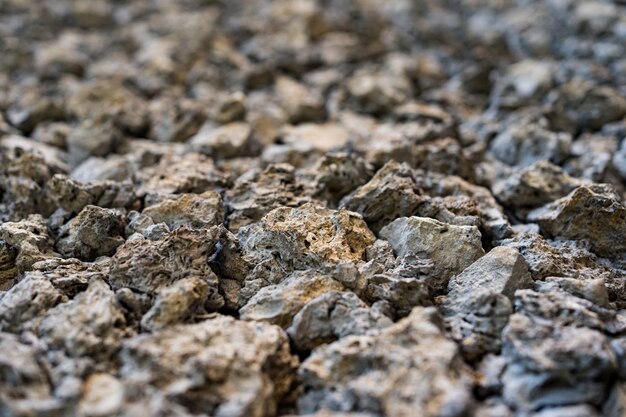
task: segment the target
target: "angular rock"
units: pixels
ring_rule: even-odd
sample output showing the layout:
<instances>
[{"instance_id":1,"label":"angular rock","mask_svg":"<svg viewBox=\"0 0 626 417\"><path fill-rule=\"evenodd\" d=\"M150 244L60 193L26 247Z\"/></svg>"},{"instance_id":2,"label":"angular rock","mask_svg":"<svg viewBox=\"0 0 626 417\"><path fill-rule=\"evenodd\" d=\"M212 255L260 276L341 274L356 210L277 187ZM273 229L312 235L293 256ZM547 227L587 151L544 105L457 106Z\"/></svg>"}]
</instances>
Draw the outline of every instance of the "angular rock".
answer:
<instances>
[{"instance_id":1,"label":"angular rock","mask_svg":"<svg viewBox=\"0 0 626 417\"><path fill-rule=\"evenodd\" d=\"M230 317L218 316L194 325L180 325L149 335L139 335L125 342L121 354L123 379L130 382L139 377L141 382L140 391L148 391L149 387L158 388L175 402L183 406L191 413L221 416L244 417L248 416L261 417L276 415L277 405L290 388L298 361L289 351L288 338L278 326L237 321Z\"/></svg>"},{"instance_id":2,"label":"angular rock","mask_svg":"<svg viewBox=\"0 0 626 417\"><path fill-rule=\"evenodd\" d=\"M375 334L359 336L347 336L334 343L317 348L300 368L299 373L305 393L298 401L299 411L304 414L313 412L324 407L332 410L362 412L377 414L384 413L396 416L412 416L416 414L426 416L461 415L468 412L472 405L471 382L468 369L462 362L455 344L445 338L441 325L434 309L418 308L414 309L410 316Z\"/></svg>"},{"instance_id":3,"label":"angular rock","mask_svg":"<svg viewBox=\"0 0 626 417\"><path fill-rule=\"evenodd\" d=\"M267 322L286 328L290 326L293 318L306 304L320 295L334 291L341 291L345 288L342 284L327 276L319 275L312 271L307 271L299 273L295 273L279 284L264 287L257 291L239 311L241 319Z\"/></svg>"},{"instance_id":4,"label":"angular rock","mask_svg":"<svg viewBox=\"0 0 626 417\"><path fill-rule=\"evenodd\" d=\"M210 288L206 281L196 277L182 279L159 291L158 295L152 307L143 317L141 321L142 328L149 331L155 331L160 330L168 326L181 323L187 318L204 311L204 304L209 297ZM219 298L223 305L223 300L219 294L214 294L214 298ZM222 307L218 305L214 307Z\"/></svg>"},{"instance_id":5,"label":"angular rock","mask_svg":"<svg viewBox=\"0 0 626 417\"><path fill-rule=\"evenodd\" d=\"M65 351L69 356L74 357L86 355L106 360L118 350L125 332L125 320L122 308L118 303L114 293L104 281L97 278L91 281L86 291L79 294L69 302L60 304L48 311L43 318L37 330L38 333L49 349L56 349Z\"/></svg>"},{"instance_id":6,"label":"angular rock","mask_svg":"<svg viewBox=\"0 0 626 417\"><path fill-rule=\"evenodd\" d=\"M241 122L235 122L223 126L217 127L207 123L196 135L189 139L189 144L193 150L217 159L221 159L254 155L257 151L257 146L253 139L251 129L248 124Z\"/></svg>"},{"instance_id":7,"label":"angular rock","mask_svg":"<svg viewBox=\"0 0 626 417\"><path fill-rule=\"evenodd\" d=\"M373 231L377 233L386 225L398 217L404 217L414 215L419 206L425 199L413 178L414 173L408 165L391 161L381 168L370 181L342 199L340 206L349 210L360 213Z\"/></svg>"},{"instance_id":8,"label":"angular rock","mask_svg":"<svg viewBox=\"0 0 626 417\"><path fill-rule=\"evenodd\" d=\"M308 302L295 316L292 323L287 331L295 346L300 351L309 351L320 345L334 341L350 335L362 335L373 329L380 329L391 325L392 321L380 312L370 308L352 292L346 292L330 291L315 298Z\"/></svg>"},{"instance_id":9,"label":"angular rock","mask_svg":"<svg viewBox=\"0 0 626 417\"><path fill-rule=\"evenodd\" d=\"M201 194L184 194L176 199L167 199L159 203L145 208L142 213L152 219L154 223L165 223L170 230L174 230L181 226L185 226L192 229L203 228L207 228L220 224L224 222L224 209L221 197L219 194L213 191L208 191Z\"/></svg>"},{"instance_id":10,"label":"angular rock","mask_svg":"<svg viewBox=\"0 0 626 417\"><path fill-rule=\"evenodd\" d=\"M592 250L600 256L612 258L619 258L626 255L626 209L621 199L614 191L612 187L606 185L580 186L566 196L550 204L532 211L528 216L529 221L538 223L544 233L551 237L561 237L578 240L583 239L588 241Z\"/></svg>"},{"instance_id":11,"label":"angular rock","mask_svg":"<svg viewBox=\"0 0 626 417\"><path fill-rule=\"evenodd\" d=\"M402 217L385 226L380 232L381 237L389 241L399 261L404 261L410 264L423 265L424 273L420 278L426 282L436 293L440 293L447 287L450 277L461 272L484 254L482 246L480 233L475 226L453 226L432 219L417 217Z\"/></svg>"},{"instance_id":12,"label":"angular rock","mask_svg":"<svg viewBox=\"0 0 626 417\"><path fill-rule=\"evenodd\" d=\"M93 205L88 205L73 219L61 228L60 235L56 248L64 257L75 257L87 261L91 261L100 256L112 256L118 247L124 243L123 237L125 225L123 216L118 212L114 210L101 208Z\"/></svg>"}]
</instances>

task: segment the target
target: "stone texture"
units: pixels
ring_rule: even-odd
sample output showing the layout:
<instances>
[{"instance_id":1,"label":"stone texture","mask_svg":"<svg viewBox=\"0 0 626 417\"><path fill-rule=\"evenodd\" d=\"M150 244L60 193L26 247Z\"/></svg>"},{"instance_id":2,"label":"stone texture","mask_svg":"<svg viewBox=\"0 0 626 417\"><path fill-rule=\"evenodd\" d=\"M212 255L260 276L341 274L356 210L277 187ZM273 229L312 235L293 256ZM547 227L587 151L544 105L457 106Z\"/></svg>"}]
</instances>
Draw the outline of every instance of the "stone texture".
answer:
<instances>
[{"instance_id":1,"label":"stone texture","mask_svg":"<svg viewBox=\"0 0 626 417\"><path fill-rule=\"evenodd\" d=\"M154 205L145 208L142 213L150 217L154 223L165 223L170 230L174 230L181 226L185 226L189 228L207 228L221 224L224 220L224 209L221 197L217 192L210 191L200 194L183 194L177 199L172 200L168 199Z\"/></svg>"},{"instance_id":2,"label":"stone texture","mask_svg":"<svg viewBox=\"0 0 626 417\"><path fill-rule=\"evenodd\" d=\"M380 235L391 244L399 262L420 268L422 272L421 278L430 286L435 293L439 293L447 287L450 277L461 272L484 254L481 242L481 234L475 226L454 226L431 219L418 217L403 217L394 221L381 230Z\"/></svg>"}]
</instances>

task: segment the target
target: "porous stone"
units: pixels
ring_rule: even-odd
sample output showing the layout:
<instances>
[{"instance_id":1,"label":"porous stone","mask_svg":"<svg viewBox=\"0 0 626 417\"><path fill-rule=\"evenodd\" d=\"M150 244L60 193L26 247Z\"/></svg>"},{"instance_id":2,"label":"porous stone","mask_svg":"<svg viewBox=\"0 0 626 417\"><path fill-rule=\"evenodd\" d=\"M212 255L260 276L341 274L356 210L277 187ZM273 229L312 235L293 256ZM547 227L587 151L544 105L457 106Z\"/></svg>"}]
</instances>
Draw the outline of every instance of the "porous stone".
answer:
<instances>
[{"instance_id":1,"label":"porous stone","mask_svg":"<svg viewBox=\"0 0 626 417\"><path fill-rule=\"evenodd\" d=\"M224 220L224 209L221 196L216 192L212 191L208 191L201 194L184 194L175 199L166 199L154 205L145 208L142 213L152 219L154 223L165 223L170 230L174 230L181 226L185 226L189 228L207 228L221 224Z\"/></svg>"},{"instance_id":2,"label":"porous stone","mask_svg":"<svg viewBox=\"0 0 626 417\"><path fill-rule=\"evenodd\" d=\"M124 217L118 212L114 210L101 208L93 205L88 205L73 219L61 228L60 235L56 248L64 257L76 257L82 260L90 261L99 256L112 256L118 247L124 243L123 235L125 226Z\"/></svg>"}]
</instances>

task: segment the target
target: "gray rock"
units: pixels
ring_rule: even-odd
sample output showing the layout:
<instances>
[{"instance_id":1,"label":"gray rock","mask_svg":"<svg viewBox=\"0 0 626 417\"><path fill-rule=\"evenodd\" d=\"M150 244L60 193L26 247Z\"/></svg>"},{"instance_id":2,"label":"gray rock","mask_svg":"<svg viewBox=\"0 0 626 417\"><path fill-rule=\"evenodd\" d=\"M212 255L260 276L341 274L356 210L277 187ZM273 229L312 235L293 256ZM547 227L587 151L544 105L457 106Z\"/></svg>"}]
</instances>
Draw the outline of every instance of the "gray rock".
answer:
<instances>
[{"instance_id":1,"label":"gray rock","mask_svg":"<svg viewBox=\"0 0 626 417\"><path fill-rule=\"evenodd\" d=\"M279 284L264 287L257 291L239 311L240 318L246 320L263 321L286 328L290 326L294 317L308 303L319 296L326 293L343 290L344 286L330 277L317 274L313 271L296 272ZM245 297L250 290L249 288L243 288L241 297Z\"/></svg>"},{"instance_id":2,"label":"gray rock","mask_svg":"<svg viewBox=\"0 0 626 417\"><path fill-rule=\"evenodd\" d=\"M88 205L73 219L61 228L56 248L64 257L75 257L88 262L100 256L112 256L118 247L124 243L123 237L125 224L123 215L117 211Z\"/></svg>"},{"instance_id":3,"label":"gray rock","mask_svg":"<svg viewBox=\"0 0 626 417\"><path fill-rule=\"evenodd\" d=\"M352 211L360 213L373 231L377 233L386 225L399 217L411 216L416 212L418 207L425 199L413 178L414 172L407 164L401 164L391 161L381 168L370 181L342 199L340 206Z\"/></svg>"},{"instance_id":4,"label":"gray rock","mask_svg":"<svg viewBox=\"0 0 626 417\"><path fill-rule=\"evenodd\" d=\"M481 241L481 234L475 226L459 226L449 225L432 219L417 217L402 217L392 222L380 231L381 236L390 242L399 261L403 260L412 263L426 262L422 279L437 293L441 292L447 287L450 277L461 272L484 254Z\"/></svg>"},{"instance_id":5,"label":"gray rock","mask_svg":"<svg viewBox=\"0 0 626 417\"><path fill-rule=\"evenodd\" d=\"M122 363L121 375L124 381L137 383L139 393L149 393L150 387L158 388L173 401L183 406L195 415L199 413L221 417L267 416L276 414L277 405L290 388L298 361L289 351L288 337L278 326L234 320L230 317L218 316L193 325L179 325L148 335L140 335L126 341L120 354Z\"/></svg>"},{"instance_id":6,"label":"gray rock","mask_svg":"<svg viewBox=\"0 0 626 417\"><path fill-rule=\"evenodd\" d=\"M248 124L241 122L235 122L220 127L216 127L211 124L205 124L196 135L190 138L188 142L193 150L220 159L254 155L257 151L257 145L253 139L251 129Z\"/></svg>"},{"instance_id":7,"label":"gray rock","mask_svg":"<svg viewBox=\"0 0 626 417\"><path fill-rule=\"evenodd\" d=\"M373 329L379 329L391 325L392 321L378 311L370 308L352 292L344 292L330 291L311 300L296 314L291 325L287 331L295 346L300 351L309 351L322 344L331 342L349 335L362 335Z\"/></svg>"},{"instance_id":8,"label":"gray rock","mask_svg":"<svg viewBox=\"0 0 626 417\"><path fill-rule=\"evenodd\" d=\"M556 236L577 240L584 239L588 241L593 251L600 256L614 258L619 258L626 255L626 210L620 198L610 185L581 186L566 196L550 204L529 213L528 220L539 224L543 232L552 237Z\"/></svg>"},{"instance_id":9,"label":"gray rock","mask_svg":"<svg viewBox=\"0 0 626 417\"><path fill-rule=\"evenodd\" d=\"M0 331L5 332L20 333L26 323L31 320L38 318L51 308L59 304L67 301L67 297L50 283L49 279L42 274L38 273L27 273L16 285L6 292L0 294Z\"/></svg>"},{"instance_id":10,"label":"gray rock","mask_svg":"<svg viewBox=\"0 0 626 417\"><path fill-rule=\"evenodd\" d=\"M200 194L184 194L175 199L166 199L154 205L147 207L143 210L142 214L150 217L154 223L165 223L170 230L174 230L181 226L185 226L189 228L209 228L220 224L224 222L224 209L221 197L217 192L210 191Z\"/></svg>"},{"instance_id":11,"label":"gray rock","mask_svg":"<svg viewBox=\"0 0 626 417\"><path fill-rule=\"evenodd\" d=\"M299 371L305 393L298 402L299 412L307 414L323 407L339 411L354 411L378 414L383 413L396 416L412 416L417 414L425 416L460 415L467 413L472 405L471 384L468 370L460 358L456 345L445 338L440 321L433 309L418 308L414 309L410 316L376 334L345 337L331 344L319 347L302 365Z\"/></svg>"},{"instance_id":12,"label":"gray rock","mask_svg":"<svg viewBox=\"0 0 626 417\"><path fill-rule=\"evenodd\" d=\"M58 305L47 312L38 327L37 332L49 349L65 351L71 358L85 355L106 360L112 356L119 348L125 332L125 319L122 308L118 303L114 293L103 280L95 278L90 283L86 291L79 294L72 300Z\"/></svg>"}]
</instances>

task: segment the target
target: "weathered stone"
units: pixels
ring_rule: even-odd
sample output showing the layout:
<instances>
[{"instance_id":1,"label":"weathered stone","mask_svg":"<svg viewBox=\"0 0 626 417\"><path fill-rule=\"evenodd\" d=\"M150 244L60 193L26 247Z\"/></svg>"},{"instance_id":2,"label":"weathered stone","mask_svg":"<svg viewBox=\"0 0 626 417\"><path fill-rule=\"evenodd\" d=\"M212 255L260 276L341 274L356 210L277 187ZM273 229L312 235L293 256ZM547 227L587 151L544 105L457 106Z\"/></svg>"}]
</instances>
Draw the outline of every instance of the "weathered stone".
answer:
<instances>
[{"instance_id":1,"label":"weathered stone","mask_svg":"<svg viewBox=\"0 0 626 417\"><path fill-rule=\"evenodd\" d=\"M410 316L376 334L359 336L347 336L334 343L316 349L302 365L299 372L304 388L304 394L298 402L300 413L309 413L324 407L339 411L356 411L380 414L383 410L387 414L397 416L412 416L417 414L425 416L460 415L467 412L472 403L469 372L460 358L455 344L446 339L434 309L415 308Z\"/></svg>"},{"instance_id":2,"label":"weathered stone","mask_svg":"<svg viewBox=\"0 0 626 417\"><path fill-rule=\"evenodd\" d=\"M424 265L424 276L420 277L437 293L441 292L447 287L450 277L461 272L484 254L481 242L481 234L475 226L453 226L432 219L417 217L402 217L392 222L381 230L380 235L391 243L399 262L405 261L410 264Z\"/></svg>"},{"instance_id":3,"label":"weathered stone","mask_svg":"<svg viewBox=\"0 0 626 417\"><path fill-rule=\"evenodd\" d=\"M184 194L176 199L167 199L159 203L145 208L142 213L143 214L150 217L156 223L165 223L170 230L174 230L181 226L185 226L189 228L208 228L223 223L224 219L224 209L221 197L217 192L210 191L200 194Z\"/></svg>"},{"instance_id":4,"label":"weathered stone","mask_svg":"<svg viewBox=\"0 0 626 417\"><path fill-rule=\"evenodd\" d=\"M588 240L592 250L600 256L615 258L623 257L626 253L626 208L612 187L605 185L595 185L590 187L582 186L576 189L566 196L548 205L533 211L528 215L528 220L539 224L542 230L551 237L563 237L569 239L583 239Z\"/></svg>"},{"instance_id":5,"label":"weathered stone","mask_svg":"<svg viewBox=\"0 0 626 417\"><path fill-rule=\"evenodd\" d=\"M392 324L391 320L380 312L370 308L353 293L347 292L330 291L311 300L296 314L291 325L287 330L297 349L301 351L309 351L322 344L331 342L349 335L362 335L373 329L378 329L386 327Z\"/></svg>"},{"instance_id":6,"label":"weathered stone","mask_svg":"<svg viewBox=\"0 0 626 417\"><path fill-rule=\"evenodd\" d=\"M119 248L113 257L109 274L109 281L115 289L125 287L141 292L153 294L162 288L170 285L184 278L198 278L204 280L213 288L217 288L217 278L210 268L209 261L214 252L219 241L219 232L218 228L197 230L191 230L185 227L181 227L161 239L154 241L142 239L128 241Z\"/></svg>"},{"instance_id":7,"label":"weathered stone","mask_svg":"<svg viewBox=\"0 0 626 417\"><path fill-rule=\"evenodd\" d=\"M171 285L160 290L152 308L144 315L141 321L142 328L151 331L160 330L165 327L183 322L186 318L191 317L196 313L202 313L205 301L209 298L210 287L205 280L195 277L190 278L185 278L175 282ZM218 294L213 294L213 298L218 298L222 305L224 300ZM220 305L214 306L214 308L221 307Z\"/></svg>"},{"instance_id":8,"label":"weathered stone","mask_svg":"<svg viewBox=\"0 0 626 417\"><path fill-rule=\"evenodd\" d=\"M121 372L123 380L131 381L137 377L139 372L143 373L142 381L163 391L170 398L195 414L201 413L211 415L241 417L248 416L261 417L275 415L278 403L290 388L298 360L289 353L288 338L278 326L237 321L230 317L218 316L193 325L180 325L149 335L140 335L125 341L121 356L123 366ZM140 390L147 391L144 385Z\"/></svg>"},{"instance_id":9,"label":"weathered stone","mask_svg":"<svg viewBox=\"0 0 626 417\"><path fill-rule=\"evenodd\" d=\"M60 235L56 248L64 257L75 257L89 262L99 256L112 256L118 247L124 243L123 237L125 225L123 216L115 210L101 208L96 206L88 205L73 219L61 228Z\"/></svg>"},{"instance_id":10,"label":"weathered stone","mask_svg":"<svg viewBox=\"0 0 626 417\"><path fill-rule=\"evenodd\" d=\"M32 265L37 262L53 256L52 246L54 240L49 236L45 221L40 215L32 215L25 219L19 222L10 222L0 223L0 239L17 250L17 255L15 259L15 265L19 274L24 272L30 270Z\"/></svg>"},{"instance_id":11,"label":"weathered stone","mask_svg":"<svg viewBox=\"0 0 626 417\"><path fill-rule=\"evenodd\" d=\"M251 129L248 124L241 122L237 122L218 127L209 124L205 124L200 131L189 140L189 144L194 151L220 159L254 155L257 152L256 145L251 134Z\"/></svg>"},{"instance_id":12,"label":"weathered stone","mask_svg":"<svg viewBox=\"0 0 626 417\"><path fill-rule=\"evenodd\" d=\"M261 222L239 229L239 236L243 249L247 252L263 258L276 258L288 268L303 269L327 263L335 263L346 260L363 260L366 248L374 242L375 238L359 214L342 209L336 211L311 204L306 204L297 209L284 207L273 210L264 217Z\"/></svg>"},{"instance_id":13,"label":"weathered stone","mask_svg":"<svg viewBox=\"0 0 626 417\"><path fill-rule=\"evenodd\" d=\"M41 274L35 273L28 273L25 277L8 291L0 294L0 331L18 333L22 330L22 326L29 321L40 317L48 310L56 305L67 301L67 297L53 286L47 278Z\"/></svg>"},{"instance_id":14,"label":"weathered stone","mask_svg":"<svg viewBox=\"0 0 626 417\"><path fill-rule=\"evenodd\" d=\"M245 320L263 321L286 328L290 326L293 318L308 302L323 294L333 291L340 291L344 289L343 285L330 277L316 274L310 270L294 274L279 284L264 287L257 291L239 311L240 317Z\"/></svg>"},{"instance_id":15,"label":"weathered stone","mask_svg":"<svg viewBox=\"0 0 626 417\"><path fill-rule=\"evenodd\" d=\"M49 310L42 319L37 331L49 349L63 350L71 357L86 355L106 360L119 349L124 332L125 320L122 309L119 305L113 292L103 280L97 278L91 281L86 291L79 294L69 302L60 304Z\"/></svg>"},{"instance_id":16,"label":"weathered stone","mask_svg":"<svg viewBox=\"0 0 626 417\"><path fill-rule=\"evenodd\" d=\"M372 180L357 189L341 201L340 206L352 211L360 213L373 231L377 233L386 225L398 217L412 216L419 206L425 199L413 178L414 173L408 165L395 162L389 162L375 174Z\"/></svg>"}]
</instances>

